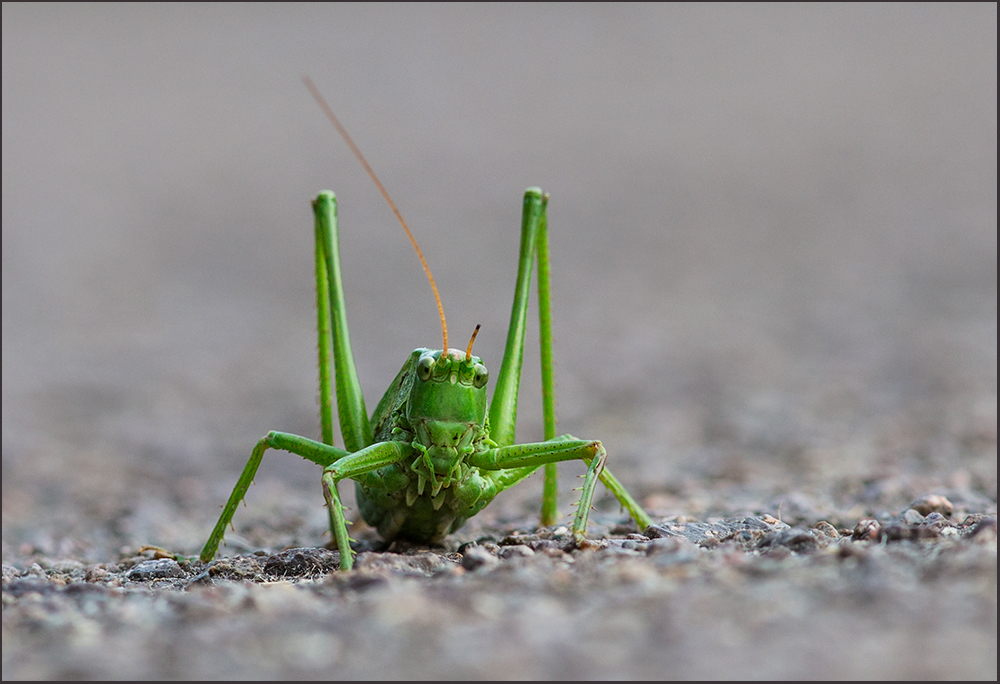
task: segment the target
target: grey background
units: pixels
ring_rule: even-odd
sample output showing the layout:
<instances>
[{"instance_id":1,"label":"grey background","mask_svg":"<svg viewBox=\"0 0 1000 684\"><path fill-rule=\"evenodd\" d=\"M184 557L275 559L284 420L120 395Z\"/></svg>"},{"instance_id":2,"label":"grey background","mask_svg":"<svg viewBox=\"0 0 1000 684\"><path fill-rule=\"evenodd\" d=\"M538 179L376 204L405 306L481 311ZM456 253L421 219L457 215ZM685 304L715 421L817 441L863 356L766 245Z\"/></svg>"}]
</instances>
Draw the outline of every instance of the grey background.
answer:
<instances>
[{"instance_id":1,"label":"grey background","mask_svg":"<svg viewBox=\"0 0 1000 684\"><path fill-rule=\"evenodd\" d=\"M911 492L934 487L967 488L996 501L996 5L734 6L649 5L241 6L21 5L3 4L3 562L22 563L33 553L103 562L146 542L196 552L255 441L270 428L317 436L311 197L325 187L338 192L346 293L357 367L371 409L412 348L439 345L439 328L425 276L392 214L299 81L311 74L386 185L418 238L438 281L455 347L482 322L476 349L493 371L499 367L513 292L521 194L531 184L549 191L559 430L604 440L612 469L659 516L795 511L796 501L821 517L872 513L834 494L904 473L908 484L878 504L903 509ZM315 544L323 523L318 468L278 455L263 464L246 520L300 515L275 543ZM520 404L519 439L541 438L536 348L531 337ZM537 481L505 495L484 516L518 515L537 507Z\"/></svg>"}]
</instances>

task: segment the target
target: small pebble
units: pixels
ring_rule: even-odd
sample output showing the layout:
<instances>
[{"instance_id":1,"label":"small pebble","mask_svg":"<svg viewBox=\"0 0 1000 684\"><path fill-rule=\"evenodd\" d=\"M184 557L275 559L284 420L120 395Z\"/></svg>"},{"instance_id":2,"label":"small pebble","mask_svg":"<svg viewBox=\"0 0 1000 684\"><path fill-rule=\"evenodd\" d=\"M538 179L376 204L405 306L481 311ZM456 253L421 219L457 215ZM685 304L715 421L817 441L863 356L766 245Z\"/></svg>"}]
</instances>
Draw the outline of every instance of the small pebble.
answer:
<instances>
[{"instance_id":1,"label":"small pebble","mask_svg":"<svg viewBox=\"0 0 1000 684\"><path fill-rule=\"evenodd\" d=\"M268 557L264 563L264 571L267 575L282 577L294 577L323 574L339 569L340 559L340 553L321 548L293 548Z\"/></svg>"},{"instance_id":2,"label":"small pebble","mask_svg":"<svg viewBox=\"0 0 1000 684\"><path fill-rule=\"evenodd\" d=\"M881 526L876 519L865 519L858 522L854 529L852 536L852 540L878 540L881 529Z\"/></svg>"},{"instance_id":3,"label":"small pebble","mask_svg":"<svg viewBox=\"0 0 1000 684\"><path fill-rule=\"evenodd\" d=\"M924 520L924 524L931 525L939 525L943 524L946 520L944 516L937 512L932 512L926 516Z\"/></svg>"},{"instance_id":4,"label":"small pebble","mask_svg":"<svg viewBox=\"0 0 1000 684\"><path fill-rule=\"evenodd\" d=\"M955 509L953 505L945 496L934 494L929 494L917 499L910 504L909 508L912 509L925 516L933 512L937 512L949 518Z\"/></svg>"},{"instance_id":5,"label":"small pebble","mask_svg":"<svg viewBox=\"0 0 1000 684\"><path fill-rule=\"evenodd\" d=\"M903 514L903 520L909 525L916 525L921 524L924 520L924 515L915 509L913 508L908 508Z\"/></svg>"},{"instance_id":6,"label":"small pebble","mask_svg":"<svg viewBox=\"0 0 1000 684\"><path fill-rule=\"evenodd\" d=\"M127 579L134 581L146 581L156 579L185 577L185 574L177 562L171 559L155 559L143 561L135 565L126 575Z\"/></svg>"},{"instance_id":7,"label":"small pebble","mask_svg":"<svg viewBox=\"0 0 1000 684\"><path fill-rule=\"evenodd\" d=\"M83 574L87 568L81 561L66 559L68 560L60 560L51 564L50 569L56 572L66 574L71 574L78 573Z\"/></svg>"},{"instance_id":8,"label":"small pebble","mask_svg":"<svg viewBox=\"0 0 1000 684\"><path fill-rule=\"evenodd\" d=\"M485 549L479 546L470 546L465 551L462 558L461 566L467 570L476 570L482 568L489 568L499 563L499 559Z\"/></svg>"},{"instance_id":9,"label":"small pebble","mask_svg":"<svg viewBox=\"0 0 1000 684\"><path fill-rule=\"evenodd\" d=\"M997 540L997 519L994 517L978 521L972 529L968 536L976 539L977 542L983 543Z\"/></svg>"},{"instance_id":10,"label":"small pebble","mask_svg":"<svg viewBox=\"0 0 1000 684\"><path fill-rule=\"evenodd\" d=\"M515 557L524 557L531 556L535 553L529 546L520 544L515 544L501 547L499 552L499 556L504 559L507 559Z\"/></svg>"},{"instance_id":11,"label":"small pebble","mask_svg":"<svg viewBox=\"0 0 1000 684\"><path fill-rule=\"evenodd\" d=\"M837 529L833 525L826 521L820 521L813 526L813 528L825 536L834 539L838 539L841 535Z\"/></svg>"}]
</instances>

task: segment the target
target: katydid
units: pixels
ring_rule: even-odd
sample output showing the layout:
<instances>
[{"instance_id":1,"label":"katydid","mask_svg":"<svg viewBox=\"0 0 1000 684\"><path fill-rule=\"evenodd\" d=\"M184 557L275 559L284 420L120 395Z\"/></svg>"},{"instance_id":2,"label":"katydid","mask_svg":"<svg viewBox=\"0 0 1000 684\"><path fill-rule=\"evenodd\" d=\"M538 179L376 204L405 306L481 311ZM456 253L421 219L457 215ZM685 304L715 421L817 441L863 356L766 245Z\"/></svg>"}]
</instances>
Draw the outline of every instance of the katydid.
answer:
<instances>
[{"instance_id":1,"label":"katydid","mask_svg":"<svg viewBox=\"0 0 1000 684\"><path fill-rule=\"evenodd\" d=\"M571 530L577 543L583 542L597 480L601 480L643 530L653 521L605 466L606 453L601 441L576 439L570 435L556 436L553 383L546 209L548 196L537 188L529 188L524 194L518 274L504 356L491 401L487 401L488 370L472 351L475 333L464 351L449 348L446 320L433 276L410 230L376 176L309 78L304 82L392 208L414 246L432 287L442 325L442 349L415 348L369 418L358 380L349 339L339 259L336 198L332 192L322 191L314 201L321 421L322 441L274 431L258 442L199 558L211 561L268 448L294 453L323 467L322 487L328 509L330 530L339 551L341 569L350 570L354 561L338 484L343 479L354 479L361 516L387 541L400 538L436 545L490 503L499 492L515 485L544 465L545 476L541 525L556 524L556 462L581 459L588 466ZM516 406L522 362L531 274L537 258L545 442L515 444ZM333 446L332 388L334 384L344 449Z\"/></svg>"}]
</instances>

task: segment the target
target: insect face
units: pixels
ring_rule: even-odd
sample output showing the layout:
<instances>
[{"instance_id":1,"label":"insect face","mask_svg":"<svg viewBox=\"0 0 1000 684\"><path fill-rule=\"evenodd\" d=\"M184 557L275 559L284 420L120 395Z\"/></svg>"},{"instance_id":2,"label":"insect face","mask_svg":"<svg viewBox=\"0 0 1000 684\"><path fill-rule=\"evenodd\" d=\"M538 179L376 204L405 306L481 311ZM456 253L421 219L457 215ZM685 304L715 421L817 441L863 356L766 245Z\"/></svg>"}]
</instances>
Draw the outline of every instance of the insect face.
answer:
<instances>
[{"instance_id":1,"label":"insect face","mask_svg":"<svg viewBox=\"0 0 1000 684\"><path fill-rule=\"evenodd\" d=\"M481 425L485 422L486 404L486 387L489 373L479 357L467 355L451 349L447 354L440 351L426 351L416 362L416 378L408 401L407 414L410 421L430 420Z\"/></svg>"},{"instance_id":2,"label":"insect face","mask_svg":"<svg viewBox=\"0 0 1000 684\"><path fill-rule=\"evenodd\" d=\"M416 442L423 445L431 469L439 475L448 475L474 448L473 444L485 434L487 370L479 358L451 349L447 354L440 351L427 351L416 361L416 376L406 407L407 417L415 432Z\"/></svg>"}]
</instances>

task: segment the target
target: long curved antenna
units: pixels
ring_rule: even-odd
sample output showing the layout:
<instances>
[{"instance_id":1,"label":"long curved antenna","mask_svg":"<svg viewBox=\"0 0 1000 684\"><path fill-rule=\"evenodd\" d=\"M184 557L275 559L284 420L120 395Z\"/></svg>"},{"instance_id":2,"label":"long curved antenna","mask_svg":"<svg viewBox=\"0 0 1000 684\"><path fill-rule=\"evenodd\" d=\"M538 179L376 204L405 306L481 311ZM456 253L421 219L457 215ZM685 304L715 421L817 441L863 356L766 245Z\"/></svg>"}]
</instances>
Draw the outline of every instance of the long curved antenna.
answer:
<instances>
[{"instance_id":1,"label":"long curved antenna","mask_svg":"<svg viewBox=\"0 0 1000 684\"><path fill-rule=\"evenodd\" d=\"M367 161L364 157L309 76L305 75L301 78L304 84L361 164L397 218L413 246L430 283L436 302L442 326L443 344L443 353L448 354L448 337L446 320L438 290L434 279L427 263L413 235L395 204Z\"/></svg>"}]
</instances>

